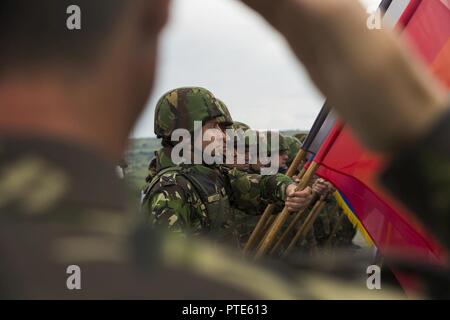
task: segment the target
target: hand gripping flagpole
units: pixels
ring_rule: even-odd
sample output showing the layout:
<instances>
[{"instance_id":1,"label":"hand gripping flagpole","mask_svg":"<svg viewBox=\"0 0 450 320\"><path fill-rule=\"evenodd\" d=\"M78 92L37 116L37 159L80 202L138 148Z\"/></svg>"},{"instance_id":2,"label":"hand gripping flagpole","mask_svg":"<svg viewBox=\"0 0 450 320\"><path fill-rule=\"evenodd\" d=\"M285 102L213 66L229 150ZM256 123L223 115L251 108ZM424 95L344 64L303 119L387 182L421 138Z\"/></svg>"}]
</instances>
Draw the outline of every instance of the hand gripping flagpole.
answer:
<instances>
[{"instance_id":1,"label":"hand gripping flagpole","mask_svg":"<svg viewBox=\"0 0 450 320\"><path fill-rule=\"evenodd\" d=\"M300 240L301 240L307 235L320 213L323 209L325 205L325 200L326 196L321 196L321 198L316 203L303 224L299 229L287 248L283 254L283 257L286 257L292 250L296 243Z\"/></svg>"},{"instance_id":2,"label":"hand gripping flagpole","mask_svg":"<svg viewBox=\"0 0 450 320\"><path fill-rule=\"evenodd\" d=\"M290 214L289 210L285 207L282 212L278 215L273 224L269 230L264 237L257 249L256 253L255 258L258 259L268 252L275 240L278 233ZM301 191L305 189L309 184L314 174L318 167L318 163L312 162L308 168L303 178L302 178L295 191Z\"/></svg>"},{"instance_id":3,"label":"hand gripping flagpole","mask_svg":"<svg viewBox=\"0 0 450 320\"><path fill-rule=\"evenodd\" d=\"M298 167L304 159L305 159L310 147L328 116L330 112L330 107L325 103L314 123L306 139L297 155L286 174L287 176L292 177L295 173ZM244 254L248 255L250 251L254 248L267 228L268 225L272 225L272 223L268 224L272 218L270 218L274 215L275 205L271 205L266 208L257 225L252 233L243 250ZM302 170L300 177L302 177L306 170Z\"/></svg>"},{"instance_id":4,"label":"hand gripping flagpole","mask_svg":"<svg viewBox=\"0 0 450 320\"><path fill-rule=\"evenodd\" d=\"M296 215L287 228L270 251L270 255L272 255L276 253L276 252L280 247L282 243L283 243L290 233L295 227L299 222L303 216L304 210L303 211L296 214ZM312 203L316 204L320 199L319 197L316 193L315 196L316 198L311 201L311 205Z\"/></svg>"},{"instance_id":5,"label":"hand gripping flagpole","mask_svg":"<svg viewBox=\"0 0 450 320\"><path fill-rule=\"evenodd\" d=\"M261 235L265 230L266 224L267 226L268 221L273 214L276 206L273 204L269 204L266 208L263 214L259 220L258 223L252 233L244 248L244 254L248 254L253 248L258 240L260 239ZM289 177L293 177L297 169L302 162L305 158L307 153L304 149L301 149L296 156L289 168L286 174Z\"/></svg>"}]
</instances>

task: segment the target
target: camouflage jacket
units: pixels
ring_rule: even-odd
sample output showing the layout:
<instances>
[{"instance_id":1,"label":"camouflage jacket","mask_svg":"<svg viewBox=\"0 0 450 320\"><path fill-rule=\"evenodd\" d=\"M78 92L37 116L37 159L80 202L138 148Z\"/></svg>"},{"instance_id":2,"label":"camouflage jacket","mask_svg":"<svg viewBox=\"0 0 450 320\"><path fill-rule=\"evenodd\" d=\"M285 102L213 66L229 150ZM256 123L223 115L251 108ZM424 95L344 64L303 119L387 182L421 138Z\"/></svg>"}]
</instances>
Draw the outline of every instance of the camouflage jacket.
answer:
<instances>
[{"instance_id":1,"label":"camouflage jacket","mask_svg":"<svg viewBox=\"0 0 450 320\"><path fill-rule=\"evenodd\" d=\"M169 167L175 166L171 159L171 148L166 147L158 150L154 152L155 156L151 161L148 168L148 175L146 179L147 184L148 183L153 180L154 177L162 170Z\"/></svg>"},{"instance_id":2,"label":"camouflage jacket","mask_svg":"<svg viewBox=\"0 0 450 320\"><path fill-rule=\"evenodd\" d=\"M181 233L199 234L216 233L223 228L237 236L234 221L235 215L233 210L237 209L251 215L260 215L264 209L264 205L270 202L282 204L286 196L285 192L287 185L293 183L292 179L283 175L265 176L250 174L241 171L220 166L192 165L181 166L174 170L175 167L166 167L157 165L160 174L147 186L143 205L144 211L148 213L153 224L166 227L173 231ZM221 237L230 237L222 233ZM155 163L160 164L159 158ZM165 152L158 152L159 156Z\"/></svg>"}]
</instances>

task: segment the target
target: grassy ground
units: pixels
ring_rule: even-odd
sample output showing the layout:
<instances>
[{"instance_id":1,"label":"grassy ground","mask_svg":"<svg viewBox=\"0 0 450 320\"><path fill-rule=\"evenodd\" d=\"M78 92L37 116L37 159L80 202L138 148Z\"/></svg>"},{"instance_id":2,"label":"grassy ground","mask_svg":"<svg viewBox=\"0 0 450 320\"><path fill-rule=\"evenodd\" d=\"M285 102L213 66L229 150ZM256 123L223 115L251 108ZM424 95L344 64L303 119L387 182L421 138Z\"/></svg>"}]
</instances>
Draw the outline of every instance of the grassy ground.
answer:
<instances>
[{"instance_id":1,"label":"grassy ground","mask_svg":"<svg viewBox=\"0 0 450 320\"><path fill-rule=\"evenodd\" d=\"M160 148L160 140L155 138L141 138L139 139L131 139L129 149L126 155L126 160L129 166L126 171L126 177L127 181L134 189L141 190L145 183L145 177L147 176L148 166L150 162L154 157L154 152Z\"/></svg>"}]
</instances>

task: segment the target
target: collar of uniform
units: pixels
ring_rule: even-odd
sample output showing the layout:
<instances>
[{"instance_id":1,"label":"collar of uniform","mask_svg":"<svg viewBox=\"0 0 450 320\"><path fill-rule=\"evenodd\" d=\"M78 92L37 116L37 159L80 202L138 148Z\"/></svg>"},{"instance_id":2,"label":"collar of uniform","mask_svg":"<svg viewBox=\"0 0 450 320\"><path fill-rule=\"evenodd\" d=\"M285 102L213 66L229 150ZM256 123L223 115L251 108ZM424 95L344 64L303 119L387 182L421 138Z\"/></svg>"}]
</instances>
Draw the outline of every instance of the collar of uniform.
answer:
<instances>
[{"instance_id":1,"label":"collar of uniform","mask_svg":"<svg viewBox=\"0 0 450 320\"><path fill-rule=\"evenodd\" d=\"M157 171L160 171L168 167L177 166L172 162L171 157L172 148L168 147L164 147L159 150L155 152L156 160L156 167Z\"/></svg>"},{"instance_id":2,"label":"collar of uniform","mask_svg":"<svg viewBox=\"0 0 450 320\"><path fill-rule=\"evenodd\" d=\"M67 203L82 206L102 209L125 210L127 205L127 194L124 186L115 173L115 167L107 160L88 148L70 142L54 140L46 138L37 138L5 136L0 136L0 177L8 167L13 175L15 169L20 170L20 163L25 164L29 161L39 165L40 167L49 169L64 181L64 187L56 202L61 203Z\"/></svg>"}]
</instances>

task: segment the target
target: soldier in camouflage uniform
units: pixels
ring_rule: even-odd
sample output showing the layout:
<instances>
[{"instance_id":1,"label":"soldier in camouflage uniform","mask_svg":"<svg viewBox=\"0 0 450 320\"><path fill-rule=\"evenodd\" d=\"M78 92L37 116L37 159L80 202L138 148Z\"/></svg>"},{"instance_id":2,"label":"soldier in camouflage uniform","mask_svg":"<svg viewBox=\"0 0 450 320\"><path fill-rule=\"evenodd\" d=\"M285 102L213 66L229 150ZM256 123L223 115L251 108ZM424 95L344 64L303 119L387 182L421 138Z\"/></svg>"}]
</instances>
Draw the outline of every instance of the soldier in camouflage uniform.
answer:
<instances>
[{"instance_id":1,"label":"soldier in camouflage uniform","mask_svg":"<svg viewBox=\"0 0 450 320\"><path fill-rule=\"evenodd\" d=\"M344 249L355 248L352 241L356 234L356 228L350 221L338 204L334 196L335 188L327 181L320 178L317 178L312 185L313 192L318 195L326 195L325 202L325 206L319 214L310 231L303 241L297 245L304 251L310 253L314 253L318 249L331 249L335 248ZM301 220L300 225L304 222Z\"/></svg>"},{"instance_id":2,"label":"soldier in camouflage uniform","mask_svg":"<svg viewBox=\"0 0 450 320\"><path fill-rule=\"evenodd\" d=\"M356 231L354 227L338 206L331 192L332 186L327 182L322 179L316 178L311 185L313 192L320 194L329 194L326 198L326 204L316 221L310 233L303 244L301 245L303 249L321 248L339 246L339 247L348 246L351 244ZM235 210L236 224L241 244L245 244L259 220L259 216L250 216L239 210ZM274 151L279 152L280 162L287 159L286 164L290 165L300 149L301 143L295 138L284 135L280 135L279 149ZM234 122L233 127L234 130L250 130L249 126L239 122ZM252 169L254 166L246 164L248 166L238 165L233 166L250 173L256 173ZM270 142L270 138L271 132L269 132L268 139L268 153L272 152ZM260 208L260 212L263 212L268 203L262 202ZM285 172L286 168L280 165L280 172ZM274 212L280 212L283 208L279 206ZM285 226L286 227L293 217L289 217ZM249 158L247 149L246 159ZM246 140L246 147L248 147L248 140Z\"/></svg>"},{"instance_id":3,"label":"soldier in camouflage uniform","mask_svg":"<svg viewBox=\"0 0 450 320\"><path fill-rule=\"evenodd\" d=\"M271 141L271 132L269 132L268 139L268 152L278 152L279 162L279 168L278 172L283 174L287 172L288 168L289 154L289 146L287 142L286 136L279 134L279 146L278 150L272 150Z\"/></svg>"},{"instance_id":4,"label":"soldier in camouflage uniform","mask_svg":"<svg viewBox=\"0 0 450 320\"><path fill-rule=\"evenodd\" d=\"M307 204L310 198L310 189L287 196L288 190L295 190L295 185L291 179L283 175L265 176L251 175L236 169L232 169L217 165L193 164L182 164L175 167L170 167L160 171L154 179L149 183L144 192L145 196L143 204L144 210L149 216L153 224L161 226L175 232L186 234L209 235L223 242L237 243L236 233L234 222L233 208L237 208L249 214L260 214L259 209L262 200L281 204L286 200L287 205L292 205L294 210ZM163 139L163 145L170 148L174 146L170 136L175 129L186 129L193 137L194 121L202 121L203 125L202 131L209 123L211 128L218 127L224 112L219 109L223 106L217 100L212 93L205 89L193 87L175 89L164 95L158 102L155 113L155 132L158 137Z\"/></svg>"},{"instance_id":5,"label":"soldier in camouflage uniform","mask_svg":"<svg viewBox=\"0 0 450 320\"><path fill-rule=\"evenodd\" d=\"M313 251L318 248L323 248L325 249L337 247L342 248L353 248L354 246L352 242L357 230L339 206L334 196L336 189L326 180L316 177L311 185L314 194L319 195L326 195L324 208L322 209L313 225L313 227L302 243L299 243L299 246L308 251ZM301 225L302 221L298 224Z\"/></svg>"},{"instance_id":6,"label":"soldier in camouflage uniform","mask_svg":"<svg viewBox=\"0 0 450 320\"><path fill-rule=\"evenodd\" d=\"M300 141L295 137L289 136L285 135L287 136L284 136L285 143L288 149L287 151L288 153L288 159L286 163L286 165L289 169L289 167L300 150L302 145Z\"/></svg>"},{"instance_id":7,"label":"soldier in camouflage uniform","mask_svg":"<svg viewBox=\"0 0 450 320\"><path fill-rule=\"evenodd\" d=\"M149 171L146 181L148 183L153 180L157 173L166 168L176 166L172 161L171 156L172 148L170 145L162 148L156 151L154 158L150 161L148 169ZM232 128L234 123L228 108L222 100L218 99L217 100L221 107L217 110L222 114L216 118L221 130L225 131L227 129ZM226 146L226 144L223 145Z\"/></svg>"},{"instance_id":8,"label":"soldier in camouflage uniform","mask_svg":"<svg viewBox=\"0 0 450 320\"><path fill-rule=\"evenodd\" d=\"M233 163L225 163L224 165L231 168L236 168L239 170L244 171L250 173L258 173L260 172L252 172L252 165L250 164L249 141L249 139L245 137L245 133L252 129L248 125L237 121L233 121L232 125L227 129L231 130L236 137L226 137L227 141L231 139L244 139L245 150L240 150L235 143L234 146L234 159ZM239 163L238 158L240 155L245 159L244 163ZM240 136L237 134L239 133L243 134ZM243 154L239 153L243 152ZM229 131L226 132L229 133Z\"/></svg>"},{"instance_id":9,"label":"soldier in camouflage uniform","mask_svg":"<svg viewBox=\"0 0 450 320\"><path fill-rule=\"evenodd\" d=\"M260 215L250 215L243 211L233 207L234 212L235 226L237 233L238 241L242 249L249 237L260 219ZM229 166L246 172L250 174L260 174L260 163L253 164L250 160L251 156L249 151L250 145L253 141L244 135L245 143L245 164L237 164L237 162ZM252 129L246 124L238 121L234 121L231 127L234 131L242 130L244 133ZM262 201L259 207L258 212L262 213L268 202ZM236 148L236 155L238 151Z\"/></svg>"},{"instance_id":10,"label":"soldier in camouflage uniform","mask_svg":"<svg viewBox=\"0 0 450 320\"><path fill-rule=\"evenodd\" d=\"M253 214L249 214L236 208L233 208L234 224L236 231L237 243L241 246L245 243L249 235L256 225L259 219L259 215ZM171 155L172 147L164 147L155 152L155 156L150 163L149 168L149 173L146 179L147 183L151 182L158 172L159 172L170 167L176 166L171 159ZM217 99L222 106L218 112L222 112L222 116L216 118L223 130L230 129L238 130L240 129L245 131L251 128L247 125L233 120L227 107L221 100ZM224 164L224 166L231 168L235 168L239 170L254 174L259 174L261 171L254 169L257 165L247 164L229 164L231 165ZM258 212L262 212L264 205L261 205ZM246 147L248 147L248 139L246 139ZM247 151L247 158L248 160L248 148Z\"/></svg>"}]
</instances>

